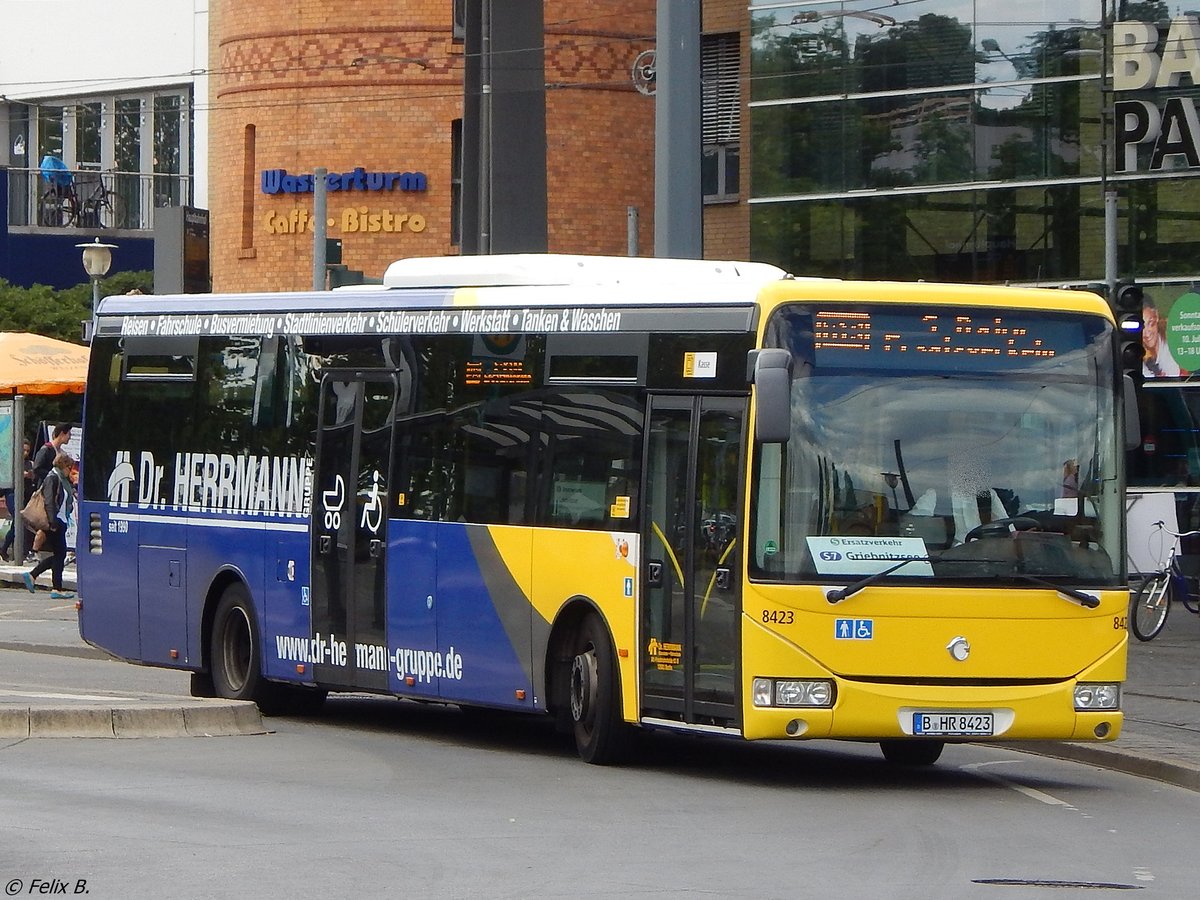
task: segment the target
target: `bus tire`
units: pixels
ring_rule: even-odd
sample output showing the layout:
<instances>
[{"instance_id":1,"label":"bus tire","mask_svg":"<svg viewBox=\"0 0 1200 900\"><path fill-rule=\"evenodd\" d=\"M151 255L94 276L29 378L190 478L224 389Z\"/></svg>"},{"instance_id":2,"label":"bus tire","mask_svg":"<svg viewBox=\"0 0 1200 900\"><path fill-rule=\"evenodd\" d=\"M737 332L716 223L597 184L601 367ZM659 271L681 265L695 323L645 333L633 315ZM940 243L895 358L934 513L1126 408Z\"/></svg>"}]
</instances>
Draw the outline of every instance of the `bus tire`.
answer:
<instances>
[{"instance_id":1,"label":"bus tire","mask_svg":"<svg viewBox=\"0 0 1200 900\"><path fill-rule=\"evenodd\" d=\"M619 763L626 756L631 731L622 718L620 702L620 681L616 666L616 659L606 630L597 615L589 614L582 621L576 634L569 674L569 705L577 751L585 762L598 765Z\"/></svg>"},{"instance_id":2,"label":"bus tire","mask_svg":"<svg viewBox=\"0 0 1200 900\"><path fill-rule=\"evenodd\" d=\"M909 766L928 766L934 764L939 758L944 748L944 742L935 740L885 740L880 742L880 747L884 757L890 764Z\"/></svg>"},{"instance_id":3,"label":"bus tire","mask_svg":"<svg viewBox=\"0 0 1200 900\"><path fill-rule=\"evenodd\" d=\"M248 593L244 585L237 583L226 588L218 604L213 620L211 640L211 673L216 696L227 699L255 702L264 715L278 715L288 711L287 692L263 679L257 627Z\"/></svg>"}]
</instances>

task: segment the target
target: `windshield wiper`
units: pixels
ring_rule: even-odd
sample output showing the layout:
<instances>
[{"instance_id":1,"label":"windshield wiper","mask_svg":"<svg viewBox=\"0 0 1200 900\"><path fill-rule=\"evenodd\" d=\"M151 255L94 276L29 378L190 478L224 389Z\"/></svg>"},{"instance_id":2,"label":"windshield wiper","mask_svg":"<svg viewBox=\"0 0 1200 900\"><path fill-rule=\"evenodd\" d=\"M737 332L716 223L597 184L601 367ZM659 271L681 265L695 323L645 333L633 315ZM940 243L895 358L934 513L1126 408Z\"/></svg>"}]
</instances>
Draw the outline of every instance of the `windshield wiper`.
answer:
<instances>
[{"instance_id":1,"label":"windshield wiper","mask_svg":"<svg viewBox=\"0 0 1200 900\"><path fill-rule=\"evenodd\" d=\"M1013 573L1012 577L1043 587L1052 589L1058 593L1077 602L1085 608L1094 609L1100 605L1099 599L1080 591L1067 587L1024 573Z\"/></svg>"},{"instance_id":2,"label":"windshield wiper","mask_svg":"<svg viewBox=\"0 0 1200 900\"><path fill-rule=\"evenodd\" d=\"M844 600L881 579L895 572L904 566L911 562L943 563L947 564L958 563L983 563L991 561L984 558L968 557L956 557L948 558L940 556L914 557L902 560L886 569L867 576L842 588L830 591L825 595L828 603L835 604Z\"/></svg>"},{"instance_id":3,"label":"windshield wiper","mask_svg":"<svg viewBox=\"0 0 1200 900\"><path fill-rule=\"evenodd\" d=\"M888 568L867 576L842 588L829 591L826 595L826 600L833 605L846 599L881 579L895 572L909 563L917 561L924 562L932 562L932 558L928 557L914 557L902 560Z\"/></svg>"}]
</instances>

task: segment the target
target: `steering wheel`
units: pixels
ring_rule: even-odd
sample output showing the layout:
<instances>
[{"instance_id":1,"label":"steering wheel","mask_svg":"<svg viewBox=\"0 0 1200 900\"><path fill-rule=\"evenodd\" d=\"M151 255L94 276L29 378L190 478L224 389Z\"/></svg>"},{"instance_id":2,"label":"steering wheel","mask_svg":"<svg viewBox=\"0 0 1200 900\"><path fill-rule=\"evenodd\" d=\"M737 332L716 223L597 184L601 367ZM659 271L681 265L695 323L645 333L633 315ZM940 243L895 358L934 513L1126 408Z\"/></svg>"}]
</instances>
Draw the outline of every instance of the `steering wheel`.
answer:
<instances>
[{"instance_id":1,"label":"steering wheel","mask_svg":"<svg viewBox=\"0 0 1200 900\"><path fill-rule=\"evenodd\" d=\"M1027 531L1037 529L1040 523L1036 519L1026 516L1017 516L997 519L985 524L977 526L969 531L964 538L964 543L987 537L1002 537L1013 531Z\"/></svg>"}]
</instances>

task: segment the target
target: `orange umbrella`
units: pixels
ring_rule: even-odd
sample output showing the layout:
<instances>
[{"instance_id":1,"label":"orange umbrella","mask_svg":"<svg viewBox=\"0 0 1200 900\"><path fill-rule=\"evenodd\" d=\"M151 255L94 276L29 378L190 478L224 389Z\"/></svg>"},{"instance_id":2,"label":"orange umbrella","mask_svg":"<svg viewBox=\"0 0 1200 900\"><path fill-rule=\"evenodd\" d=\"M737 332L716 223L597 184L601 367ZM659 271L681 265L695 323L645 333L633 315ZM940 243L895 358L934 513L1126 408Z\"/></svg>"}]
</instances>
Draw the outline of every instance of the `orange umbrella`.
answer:
<instances>
[{"instance_id":1,"label":"orange umbrella","mask_svg":"<svg viewBox=\"0 0 1200 900\"><path fill-rule=\"evenodd\" d=\"M83 393L85 386L89 355L88 347L28 333L0 333L0 392L20 394L44 394Z\"/></svg>"}]
</instances>

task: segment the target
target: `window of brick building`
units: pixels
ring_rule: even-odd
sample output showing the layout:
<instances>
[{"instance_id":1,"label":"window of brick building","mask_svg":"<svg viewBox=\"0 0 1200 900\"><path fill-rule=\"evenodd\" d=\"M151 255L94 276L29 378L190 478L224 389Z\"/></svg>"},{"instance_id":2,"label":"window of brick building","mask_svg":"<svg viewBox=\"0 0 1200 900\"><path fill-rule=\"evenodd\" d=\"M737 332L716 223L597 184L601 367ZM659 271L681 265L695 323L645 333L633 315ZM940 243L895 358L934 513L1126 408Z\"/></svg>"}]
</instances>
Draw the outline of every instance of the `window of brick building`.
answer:
<instances>
[{"instance_id":1,"label":"window of brick building","mask_svg":"<svg viewBox=\"0 0 1200 900\"><path fill-rule=\"evenodd\" d=\"M462 215L463 147L463 124L462 119L454 119L451 124L451 208L450 212L451 230L451 245L460 246L462 241Z\"/></svg>"},{"instance_id":2,"label":"window of brick building","mask_svg":"<svg viewBox=\"0 0 1200 900\"><path fill-rule=\"evenodd\" d=\"M704 201L710 203L736 201L739 193L740 132L740 36L736 33L702 35L701 51L702 83L702 150L701 171Z\"/></svg>"}]
</instances>

